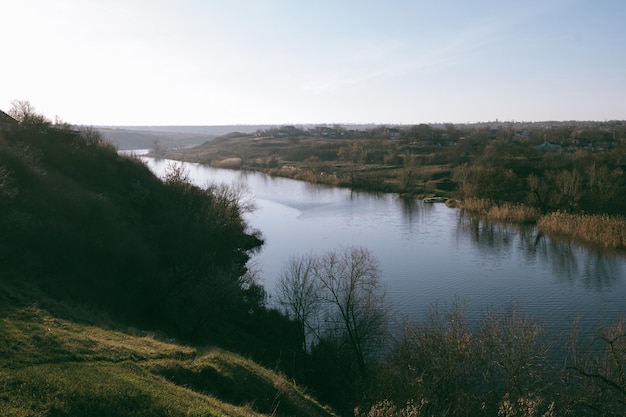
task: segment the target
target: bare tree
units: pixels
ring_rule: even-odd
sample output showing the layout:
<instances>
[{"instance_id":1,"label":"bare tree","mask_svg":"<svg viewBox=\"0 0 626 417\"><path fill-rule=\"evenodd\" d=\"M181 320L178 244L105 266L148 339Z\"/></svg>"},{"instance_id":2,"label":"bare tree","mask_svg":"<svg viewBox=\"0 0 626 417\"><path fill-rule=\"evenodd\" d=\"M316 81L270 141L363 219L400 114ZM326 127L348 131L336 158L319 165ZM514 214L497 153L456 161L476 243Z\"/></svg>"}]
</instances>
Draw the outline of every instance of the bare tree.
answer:
<instances>
[{"instance_id":1,"label":"bare tree","mask_svg":"<svg viewBox=\"0 0 626 417\"><path fill-rule=\"evenodd\" d=\"M298 257L291 257L280 275L277 286L279 301L283 307L288 316L298 324L303 351L307 353L311 335L317 336L319 328L317 320L319 314L321 301L320 286L315 276L315 264L317 261L313 255L305 255Z\"/></svg>"},{"instance_id":2,"label":"bare tree","mask_svg":"<svg viewBox=\"0 0 626 417\"><path fill-rule=\"evenodd\" d=\"M582 387L578 393L578 403L591 413L599 415L626 415L626 320L622 319L613 325L601 328L596 336L588 340L579 340L579 328L575 325L571 334L570 347L571 351L569 369L573 371L575 376L582 377Z\"/></svg>"},{"instance_id":3,"label":"bare tree","mask_svg":"<svg viewBox=\"0 0 626 417\"><path fill-rule=\"evenodd\" d=\"M361 376L366 378L368 356L375 352L377 345L383 338L386 332L387 311L384 302L384 292L379 281L380 272L377 261L366 248L347 247L343 252L329 252L320 258L316 268L316 275L322 287L322 299L327 307L326 331L338 337L344 337L354 356Z\"/></svg>"},{"instance_id":4,"label":"bare tree","mask_svg":"<svg viewBox=\"0 0 626 417\"><path fill-rule=\"evenodd\" d=\"M354 356L356 366L361 377L366 377L368 360L375 353L386 335L387 309L384 303L384 292L380 282L380 273L377 261L366 248L349 247L342 251L331 251L319 256L310 255L299 257L292 257L282 273L278 282L278 294L279 302L290 317L299 324L303 349L306 353L309 345L322 340L332 341L334 345L347 347L347 351Z\"/></svg>"},{"instance_id":5,"label":"bare tree","mask_svg":"<svg viewBox=\"0 0 626 417\"><path fill-rule=\"evenodd\" d=\"M548 376L552 375L547 359L550 351L551 343L545 332L544 326L537 320L523 313L519 306L509 303L504 309L486 311L479 323L477 335L478 345L477 349L481 356L481 364L483 379L489 386L488 393L491 398L513 405L533 399L540 399L546 390L551 389Z\"/></svg>"},{"instance_id":6,"label":"bare tree","mask_svg":"<svg viewBox=\"0 0 626 417\"><path fill-rule=\"evenodd\" d=\"M419 161L416 155L413 155L408 149L404 155L403 164L401 174L401 182L404 189L407 190L410 188L417 173L417 170L419 166Z\"/></svg>"},{"instance_id":7,"label":"bare tree","mask_svg":"<svg viewBox=\"0 0 626 417\"><path fill-rule=\"evenodd\" d=\"M50 122L42 115L37 113L35 108L29 101L23 100L15 100L11 102L12 106L8 113L12 117L19 122L22 127L40 128L49 126Z\"/></svg>"}]
</instances>

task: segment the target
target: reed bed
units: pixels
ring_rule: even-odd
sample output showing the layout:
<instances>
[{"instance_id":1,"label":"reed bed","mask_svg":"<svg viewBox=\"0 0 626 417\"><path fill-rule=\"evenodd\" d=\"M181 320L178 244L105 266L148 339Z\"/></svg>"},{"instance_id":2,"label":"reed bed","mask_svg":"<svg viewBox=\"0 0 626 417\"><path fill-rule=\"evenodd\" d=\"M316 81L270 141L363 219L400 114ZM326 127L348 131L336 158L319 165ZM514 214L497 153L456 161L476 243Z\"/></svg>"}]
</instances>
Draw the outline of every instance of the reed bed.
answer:
<instances>
[{"instance_id":1,"label":"reed bed","mask_svg":"<svg viewBox=\"0 0 626 417\"><path fill-rule=\"evenodd\" d=\"M468 211L477 213L485 216L491 220L500 222L521 223L536 223L541 216L540 211L536 208L519 204L513 204L507 203L497 204L490 200L480 199L467 199L462 203L462 208Z\"/></svg>"},{"instance_id":2,"label":"reed bed","mask_svg":"<svg viewBox=\"0 0 626 417\"><path fill-rule=\"evenodd\" d=\"M553 212L542 217L538 222L539 230L545 233L566 236L578 241L599 246L608 249L626 249L626 219L620 216L577 214L571 214L563 212Z\"/></svg>"}]
</instances>

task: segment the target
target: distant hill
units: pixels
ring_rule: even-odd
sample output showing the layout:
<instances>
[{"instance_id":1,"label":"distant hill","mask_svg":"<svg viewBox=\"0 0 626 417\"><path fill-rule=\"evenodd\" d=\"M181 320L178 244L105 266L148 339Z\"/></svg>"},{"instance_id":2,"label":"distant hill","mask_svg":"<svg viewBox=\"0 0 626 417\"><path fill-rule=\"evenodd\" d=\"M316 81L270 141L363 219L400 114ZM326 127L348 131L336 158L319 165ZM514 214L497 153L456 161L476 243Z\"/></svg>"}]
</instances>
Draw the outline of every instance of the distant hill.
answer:
<instances>
[{"instance_id":1,"label":"distant hill","mask_svg":"<svg viewBox=\"0 0 626 417\"><path fill-rule=\"evenodd\" d=\"M202 144L220 136L233 132L251 133L261 129L265 129L270 127L270 125L222 125L218 126L99 126L97 128L108 142L112 143L119 150L152 149L157 141L161 148L170 149Z\"/></svg>"},{"instance_id":2,"label":"distant hill","mask_svg":"<svg viewBox=\"0 0 626 417\"><path fill-rule=\"evenodd\" d=\"M216 125L214 126L208 125L206 126L102 126L98 128L122 130L160 133L182 133L198 135L204 135L219 136L236 131L246 133L251 133L261 129L266 129L272 127L272 125Z\"/></svg>"},{"instance_id":3,"label":"distant hill","mask_svg":"<svg viewBox=\"0 0 626 417\"><path fill-rule=\"evenodd\" d=\"M111 143L119 150L151 149L158 143L159 146L166 149L183 147L202 144L212 140L218 135L192 133L170 132L147 131L124 128L98 128L104 139Z\"/></svg>"},{"instance_id":4,"label":"distant hill","mask_svg":"<svg viewBox=\"0 0 626 417\"><path fill-rule=\"evenodd\" d=\"M116 148L122 150L149 149L154 147L157 140L160 147L167 149L186 147L205 143L221 136L236 132L247 134L279 127L281 125L218 125L214 126L96 126L106 140L113 144ZM353 129L359 129L370 128L375 125L345 125ZM298 127L306 130L318 125L298 125Z\"/></svg>"}]
</instances>

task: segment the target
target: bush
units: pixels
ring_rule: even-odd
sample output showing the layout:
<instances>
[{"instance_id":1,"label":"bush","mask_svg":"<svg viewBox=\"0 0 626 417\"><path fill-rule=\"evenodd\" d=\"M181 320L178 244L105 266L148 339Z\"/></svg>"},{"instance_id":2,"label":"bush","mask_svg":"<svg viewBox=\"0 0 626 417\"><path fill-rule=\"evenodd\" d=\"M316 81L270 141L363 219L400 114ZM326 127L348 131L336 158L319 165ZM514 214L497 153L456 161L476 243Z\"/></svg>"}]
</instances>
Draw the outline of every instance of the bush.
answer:
<instances>
[{"instance_id":1,"label":"bush","mask_svg":"<svg viewBox=\"0 0 626 417\"><path fill-rule=\"evenodd\" d=\"M194 186L180 173L162 182L144 165L134 159L121 156L92 129L83 129L82 133L55 128L40 130L20 124L0 139L0 190L2 214L0 218L0 268L3 272L0 279L33 283L55 297L67 299L110 312L116 318L135 325L178 330L177 337L198 338L210 320L238 320L250 310L263 305L263 294L256 283L244 278L250 253L263 244L259 234L249 229L241 214L252 207L236 191L215 186L203 189Z\"/></svg>"},{"instance_id":2,"label":"bush","mask_svg":"<svg viewBox=\"0 0 626 417\"><path fill-rule=\"evenodd\" d=\"M449 415L460 416L495 415L502 409L516 411L518 404L525 404L532 399L537 406L537 412L550 410L555 406L542 398L549 390L553 370L548 364L547 359L550 346L540 324L524 314L514 305L484 313L474 330L466 322L463 306L457 303L447 310L433 308L426 321L420 324L410 323L406 324L401 338L396 343L388 360L382 368L380 383L383 388L378 401L390 401L397 408L396 415L405 415L407 404L412 405L412 413L419 409L419 413L410 415Z\"/></svg>"}]
</instances>

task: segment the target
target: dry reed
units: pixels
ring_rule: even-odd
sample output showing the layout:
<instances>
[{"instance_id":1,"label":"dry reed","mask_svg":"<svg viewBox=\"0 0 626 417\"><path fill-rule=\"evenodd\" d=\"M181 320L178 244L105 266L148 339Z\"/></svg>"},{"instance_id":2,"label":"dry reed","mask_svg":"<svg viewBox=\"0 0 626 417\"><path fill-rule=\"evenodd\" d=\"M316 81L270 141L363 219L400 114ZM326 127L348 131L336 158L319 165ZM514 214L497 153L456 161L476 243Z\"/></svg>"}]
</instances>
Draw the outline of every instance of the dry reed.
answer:
<instances>
[{"instance_id":1,"label":"dry reed","mask_svg":"<svg viewBox=\"0 0 626 417\"><path fill-rule=\"evenodd\" d=\"M611 216L604 214L599 215L571 214L563 212L553 212L542 217L538 222L539 230L545 233L566 236L578 241L603 247L609 249L626 249L626 219L620 216Z\"/></svg>"},{"instance_id":2,"label":"dry reed","mask_svg":"<svg viewBox=\"0 0 626 417\"><path fill-rule=\"evenodd\" d=\"M507 203L497 204L489 200L479 199L467 199L462 203L462 208L468 211L480 214L485 216L491 220L500 222L521 223L536 223L541 216L540 211L536 208L519 204L513 204Z\"/></svg>"}]
</instances>

